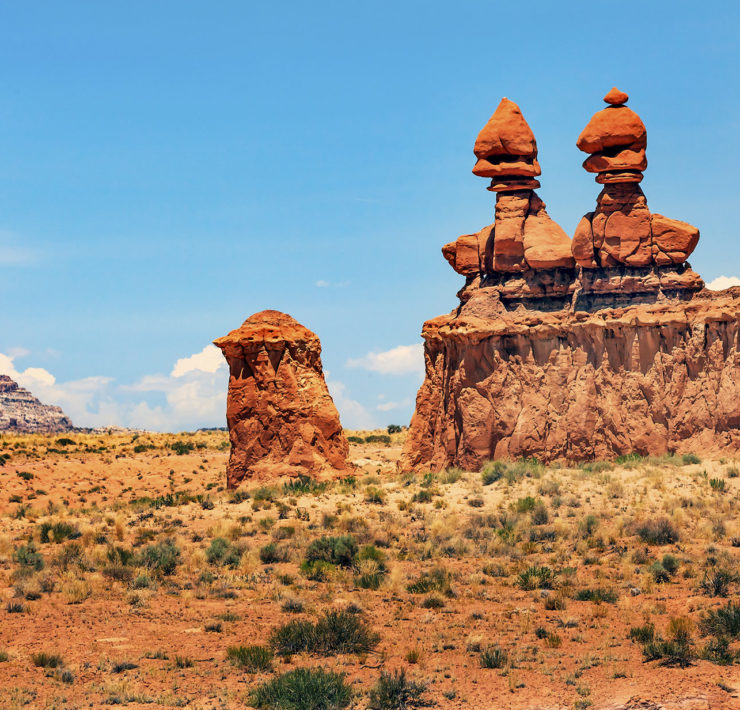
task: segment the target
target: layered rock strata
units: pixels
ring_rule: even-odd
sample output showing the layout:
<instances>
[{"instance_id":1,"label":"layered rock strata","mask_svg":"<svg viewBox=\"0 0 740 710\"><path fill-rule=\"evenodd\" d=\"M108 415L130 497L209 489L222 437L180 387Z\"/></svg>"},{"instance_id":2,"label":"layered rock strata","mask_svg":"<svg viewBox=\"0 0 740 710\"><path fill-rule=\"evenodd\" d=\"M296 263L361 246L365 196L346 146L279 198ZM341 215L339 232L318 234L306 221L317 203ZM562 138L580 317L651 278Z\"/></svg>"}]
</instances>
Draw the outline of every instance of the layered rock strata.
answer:
<instances>
[{"instance_id":1,"label":"layered rock strata","mask_svg":"<svg viewBox=\"0 0 740 710\"><path fill-rule=\"evenodd\" d=\"M74 429L72 422L64 413L60 407L43 404L27 390L21 387L7 375L0 375L0 432L23 433L62 433Z\"/></svg>"},{"instance_id":2,"label":"layered rock strata","mask_svg":"<svg viewBox=\"0 0 740 710\"><path fill-rule=\"evenodd\" d=\"M285 475L306 475L330 477L350 472L352 467L347 461L348 443L342 431L339 416L324 380L319 337L288 315L277 311L268 310L252 315L240 328L213 342L223 351L230 370L227 404L227 422L231 444L231 454L227 469L227 484L232 489L246 479L261 479Z\"/></svg>"},{"instance_id":3,"label":"layered rock strata","mask_svg":"<svg viewBox=\"0 0 740 710\"><path fill-rule=\"evenodd\" d=\"M399 466L401 470L438 470L452 464L476 470L488 459L534 457L545 461L608 458L634 452L648 454L740 446L740 289L710 293L685 259L698 243L698 229L650 212L638 183L646 166L646 130L638 116L624 105L628 97L614 88L604 99L610 105L594 117L578 139L578 147L591 154L583 165L604 185L595 210L584 217L571 244L573 260L529 261L524 237L519 251L507 248L510 263L523 265L518 271L496 269L496 240L507 233L506 220L515 215L524 224L539 211L533 190L506 193L514 199L497 206L495 224L443 247L443 255L465 279L457 310L424 323L426 378L418 393L416 409ZM536 149L529 147L530 173L535 167ZM528 144L522 140L516 147L522 155Z\"/></svg>"},{"instance_id":4,"label":"layered rock strata","mask_svg":"<svg viewBox=\"0 0 740 710\"><path fill-rule=\"evenodd\" d=\"M657 454L740 447L740 287L720 293L703 291L688 302L669 301L588 312L523 310L512 311L495 307L481 290L459 310L424 323L426 378L420 390L400 466L402 470L438 470L452 464L476 471L487 459L533 457L545 461L607 459L628 453Z\"/></svg>"}]
</instances>

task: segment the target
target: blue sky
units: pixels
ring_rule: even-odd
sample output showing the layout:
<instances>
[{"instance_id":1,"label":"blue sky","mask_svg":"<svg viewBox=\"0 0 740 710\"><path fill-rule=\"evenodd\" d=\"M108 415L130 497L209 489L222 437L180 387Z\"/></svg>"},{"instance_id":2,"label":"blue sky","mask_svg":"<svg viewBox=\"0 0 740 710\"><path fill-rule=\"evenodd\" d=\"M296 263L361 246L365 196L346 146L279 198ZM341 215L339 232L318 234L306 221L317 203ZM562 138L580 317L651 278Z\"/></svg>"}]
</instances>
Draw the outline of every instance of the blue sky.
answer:
<instances>
[{"instance_id":1,"label":"blue sky","mask_svg":"<svg viewBox=\"0 0 740 710\"><path fill-rule=\"evenodd\" d=\"M471 172L473 141L503 95L517 102L536 135L543 173L540 193L551 215L570 234L599 193L574 140L613 84L624 90L648 128L648 168L643 184L651 210L696 224L703 234L691 264L707 279L739 275L737 173L740 105L738 87L740 4L723 2L396 2L107 2L1 3L0 9L0 367L69 411L78 424L115 424L170 429L222 424L226 375L207 345L257 311L270 307L288 312L320 336L328 378L346 427L408 423L420 378L419 335L423 320L453 309L462 280L439 254L442 244L492 222L493 197Z\"/></svg>"}]
</instances>

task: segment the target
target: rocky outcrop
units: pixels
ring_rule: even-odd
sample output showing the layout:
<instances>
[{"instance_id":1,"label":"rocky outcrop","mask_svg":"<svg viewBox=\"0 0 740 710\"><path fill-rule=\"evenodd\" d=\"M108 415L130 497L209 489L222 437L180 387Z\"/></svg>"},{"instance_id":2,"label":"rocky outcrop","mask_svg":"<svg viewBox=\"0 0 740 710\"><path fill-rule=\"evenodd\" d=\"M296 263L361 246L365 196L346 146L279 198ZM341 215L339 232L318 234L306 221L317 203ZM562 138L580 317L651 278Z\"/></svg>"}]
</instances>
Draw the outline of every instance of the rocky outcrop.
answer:
<instances>
[{"instance_id":1,"label":"rocky outcrop","mask_svg":"<svg viewBox=\"0 0 740 710\"><path fill-rule=\"evenodd\" d=\"M347 461L348 443L342 431L338 413L325 383L320 356L321 346L317 336L288 315L277 311L268 310L252 315L240 328L213 342L224 352L230 371L227 405L227 421L231 444L231 454L227 469L227 484L231 489L246 479L260 479L285 475L311 475L328 477L350 472L351 466Z\"/></svg>"},{"instance_id":2,"label":"rocky outcrop","mask_svg":"<svg viewBox=\"0 0 740 710\"><path fill-rule=\"evenodd\" d=\"M740 287L722 293L703 291L688 302L669 301L588 312L491 309L491 300L482 290L457 312L430 320L424 326L426 378L420 390L401 464L403 470L437 470L452 464L476 471L487 459L533 457L544 461L606 459L627 453L660 454L670 451L703 451L740 444Z\"/></svg>"},{"instance_id":3,"label":"rocky outcrop","mask_svg":"<svg viewBox=\"0 0 740 710\"><path fill-rule=\"evenodd\" d=\"M58 406L44 405L27 390L21 387L7 375L0 375L0 432L23 433L62 433L74 429L71 421Z\"/></svg>"},{"instance_id":4,"label":"rocky outcrop","mask_svg":"<svg viewBox=\"0 0 740 710\"><path fill-rule=\"evenodd\" d=\"M584 164L604 186L595 211L583 217L572 243L573 262L552 258L562 241L558 238L549 243L542 235L553 230L550 220L527 250L527 222L539 219L539 199L532 190L499 194L495 224L443 247L444 256L465 279L457 310L424 323L426 373L399 466L400 470L438 470L453 464L475 470L489 459L533 457L546 461L609 458L634 452L648 454L740 446L740 288L711 293L685 260L700 237L695 227L651 213L638 183L646 166L646 130L638 116L624 105L628 96L614 88L605 98L609 106L594 117L578 139L578 147L591 154ZM517 145L507 158L530 166L524 180L539 174L534 143L524 131L507 133L501 146ZM497 269L497 240L504 240L507 269ZM549 259L537 261L540 249Z\"/></svg>"}]
</instances>

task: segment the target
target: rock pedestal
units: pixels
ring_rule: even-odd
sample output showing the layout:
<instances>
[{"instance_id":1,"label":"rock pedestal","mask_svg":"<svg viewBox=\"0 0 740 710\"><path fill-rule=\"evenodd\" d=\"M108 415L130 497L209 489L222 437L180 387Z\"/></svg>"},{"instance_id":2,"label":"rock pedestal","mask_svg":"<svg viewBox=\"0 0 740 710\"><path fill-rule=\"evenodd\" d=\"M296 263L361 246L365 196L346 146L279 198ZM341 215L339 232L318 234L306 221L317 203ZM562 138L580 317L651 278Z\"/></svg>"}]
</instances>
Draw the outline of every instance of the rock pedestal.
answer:
<instances>
[{"instance_id":1,"label":"rock pedestal","mask_svg":"<svg viewBox=\"0 0 740 710\"><path fill-rule=\"evenodd\" d=\"M320 356L321 346L317 336L288 315L277 311L268 310L252 315L240 328L213 342L223 351L230 371L227 405L227 421L231 444L231 454L227 469L227 487L234 488L246 479L261 479L283 476L310 475L320 477L333 477L351 472L352 468L347 459L349 445L342 431L338 413L325 383Z\"/></svg>"},{"instance_id":2,"label":"rock pedestal","mask_svg":"<svg viewBox=\"0 0 740 710\"><path fill-rule=\"evenodd\" d=\"M549 218L536 194L514 180L500 181L500 166L508 161L530 171L518 179L529 180L540 174L533 137L502 128L524 119L508 105L510 122L490 120L503 136L500 146L515 145L505 160L494 161L476 147L476 174L494 174L491 189L498 191L495 223L443 247L443 255L465 279L455 311L424 323L426 378L421 387L399 468L406 471L439 470L451 464L474 470L490 459L532 457L545 461L611 458L628 453L653 454L740 446L740 287L720 293L709 292L686 260L698 242L698 229L650 212L639 184L646 165L646 130L638 115L625 106L628 96L614 88L604 99L610 106L596 114L578 139L578 147L590 154L583 166L603 185L596 209L581 220L572 243ZM499 146L488 130L489 145Z\"/></svg>"}]
</instances>

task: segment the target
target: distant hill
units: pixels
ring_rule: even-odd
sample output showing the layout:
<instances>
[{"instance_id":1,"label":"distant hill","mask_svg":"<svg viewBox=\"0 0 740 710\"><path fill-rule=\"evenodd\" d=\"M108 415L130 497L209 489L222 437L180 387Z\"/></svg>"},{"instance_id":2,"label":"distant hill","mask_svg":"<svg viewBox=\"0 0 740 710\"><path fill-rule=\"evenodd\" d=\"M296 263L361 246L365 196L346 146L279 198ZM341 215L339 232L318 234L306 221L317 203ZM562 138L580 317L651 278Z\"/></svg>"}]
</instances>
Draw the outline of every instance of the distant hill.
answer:
<instances>
[{"instance_id":1,"label":"distant hill","mask_svg":"<svg viewBox=\"0 0 740 710\"><path fill-rule=\"evenodd\" d=\"M0 375L0 432L33 433L59 433L69 431L74 428L71 421L58 406L47 405L43 404L27 390L21 387L7 375Z\"/></svg>"}]
</instances>

